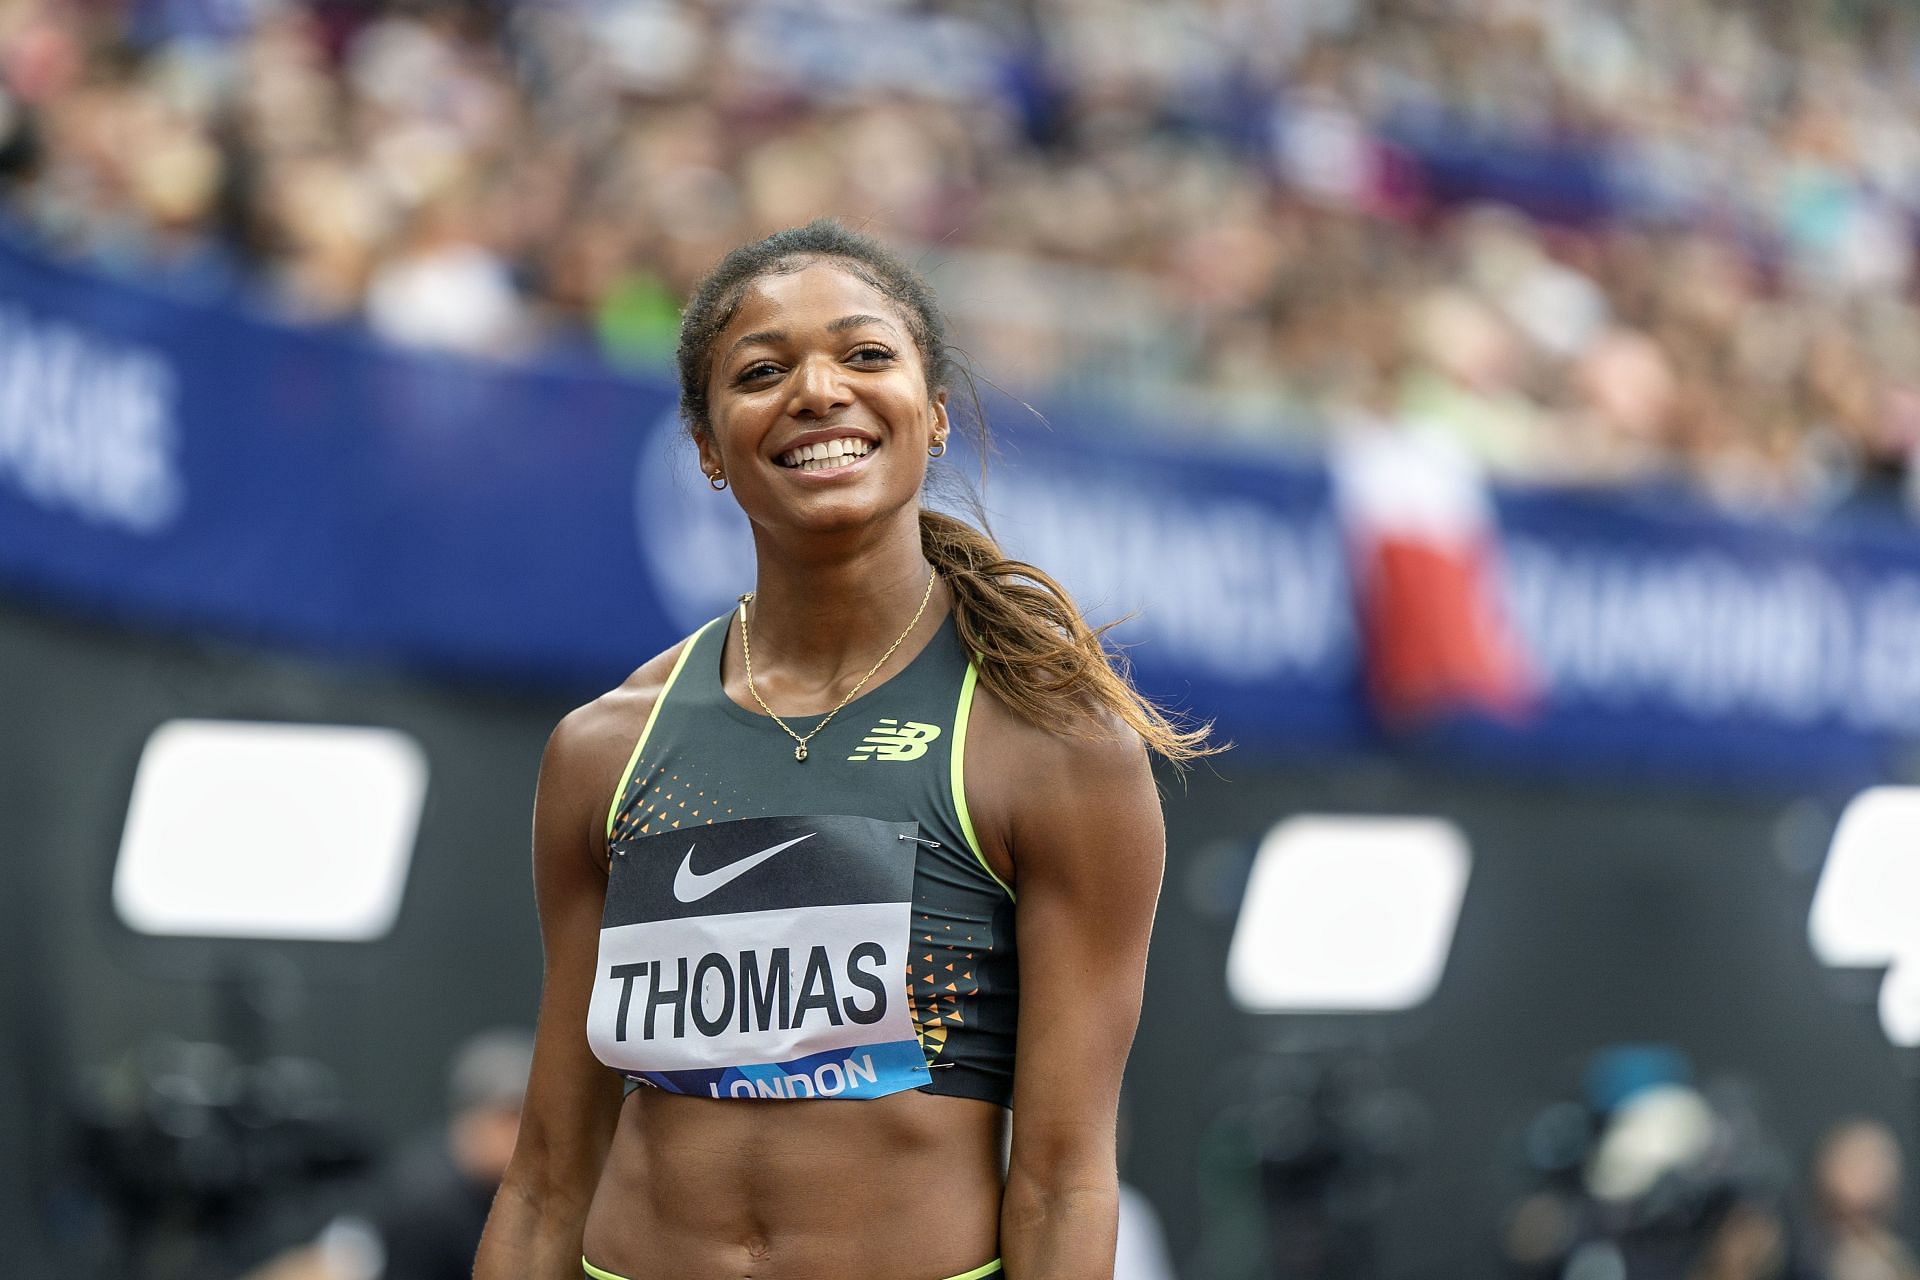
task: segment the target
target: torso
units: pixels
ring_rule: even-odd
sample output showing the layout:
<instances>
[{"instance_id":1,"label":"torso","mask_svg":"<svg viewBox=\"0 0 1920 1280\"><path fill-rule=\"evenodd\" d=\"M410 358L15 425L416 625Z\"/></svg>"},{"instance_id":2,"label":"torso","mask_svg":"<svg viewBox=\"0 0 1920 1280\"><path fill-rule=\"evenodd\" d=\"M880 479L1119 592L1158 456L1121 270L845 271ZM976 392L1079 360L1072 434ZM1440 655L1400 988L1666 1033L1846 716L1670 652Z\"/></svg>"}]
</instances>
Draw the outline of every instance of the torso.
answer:
<instances>
[{"instance_id":1,"label":"torso","mask_svg":"<svg viewBox=\"0 0 1920 1280\"><path fill-rule=\"evenodd\" d=\"M859 1103L716 1100L639 1089L627 1098L586 1226L585 1248L594 1262L632 1280L733 1278L812 1280L828 1275L872 1277L876 1280L931 1280L963 1273L996 1256L1004 1109L982 1101L909 1092Z\"/></svg>"},{"instance_id":2,"label":"torso","mask_svg":"<svg viewBox=\"0 0 1920 1280\"><path fill-rule=\"evenodd\" d=\"M995 1256L1006 1117L996 1066L970 1070L942 1066L938 1011L944 1008L964 1028L983 1003L955 989L946 1003L916 1001L913 1025L929 1070L920 1081L944 1080L948 1087L937 1089L900 1079L880 1090L885 1097L793 1100L777 1085L760 1084L760 1099L736 1072L715 1071L653 1078L679 1093L656 1087L636 1088L626 1099L587 1223L584 1245L595 1264L634 1280L753 1276L757 1280L839 1274L931 1280L964 1272ZM885 695L890 682L905 672L922 685L952 637L943 620L933 619L865 695L854 700L810 745L808 763L793 760L793 744L772 722L745 709L736 695L737 673L724 681L704 663L720 656L723 637L730 642L729 666L737 666L738 637L716 630L698 651L701 663L693 683L677 689L663 705L663 718L682 695L703 689L729 704L706 709L732 719L732 747L753 751L747 778L778 768L782 785L811 780L824 791L821 806L795 805L790 784L785 803L769 806L742 791L734 796L733 813L707 812L697 821L777 820L781 813L863 811L871 823L895 823L943 846L944 862L916 844L925 865L917 879L964 880L956 921L979 918L1012 870L995 780L980 789L970 774L961 796L974 795L971 831L956 830L952 814L916 800L915 788L895 786L909 776L909 763L869 751L850 769L846 758L871 739L879 717L936 724L928 711L895 717ZM664 757L642 745L629 783L624 755L603 765L622 791L607 860L615 883L609 902L632 896L632 881L622 890L623 860L652 854L656 871L663 855L685 856L697 880L682 886L720 910L756 876L748 874L704 894L698 876L729 864L701 859L694 839L683 849L678 833L695 825L679 811L680 795L669 802L670 849L653 839L653 806L664 797L649 778L649 767ZM659 669L643 673L635 690L608 700L608 712L638 738L665 682ZM976 761L993 758L992 740L1008 729L1005 711L981 690L965 756ZM620 1046L609 1043L612 1005L596 990L596 1049L618 1059ZM875 779L865 785L893 797L863 805L843 787L828 786L835 765L844 778ZM1005 1001L985 1000L987 1020L1011 1018L1010 990ZM645 988L629 992L629 1034L636 1030ZM929 742L925 753L944 772L947 743ZM999 922L1010 961L1010 911ZM894 687L895 700L917 684L911 677ZM951 711L939 727L951 743L953 726ZM804 716L793 723L803 734L818 718ZM711 928L699 920L674 922L673 927ZM864 993L854 994L862 1011L874 1007ZM925 987L924 960L911 979ZM710 1026L717 1025L718 1005L709 1005ZM661 1032L672 1010L660 1005ZM619 743L619 733L610 726L604 739ZM991 1060L991 1052L954 1055ZM1010 1024L1005 1049L1011 1071ZM709 904L674 908L684 914ZM733 902L735 911L760 904ZM835 1085L839 1075L814 1078ZM1012 981L1003 965L1000 984ZM922 883L915 899L929 896ZM740 1025L729 1019L728 1036Z\"/></svg>"}]
</instances>

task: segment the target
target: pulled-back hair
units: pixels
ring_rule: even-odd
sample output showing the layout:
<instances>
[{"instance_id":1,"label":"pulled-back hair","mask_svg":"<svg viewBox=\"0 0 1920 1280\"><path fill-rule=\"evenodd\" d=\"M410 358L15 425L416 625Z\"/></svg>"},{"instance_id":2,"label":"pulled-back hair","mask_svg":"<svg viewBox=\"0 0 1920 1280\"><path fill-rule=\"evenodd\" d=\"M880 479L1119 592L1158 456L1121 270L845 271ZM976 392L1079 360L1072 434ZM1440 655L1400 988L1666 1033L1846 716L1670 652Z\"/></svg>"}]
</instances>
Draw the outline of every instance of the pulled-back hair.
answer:
<instances>
[{"instance_id":1,"label":"pulled-back hair","mask_svg":"<svg viewBox=\"0 0 1920 1280\"><path fill-rule=\"evenodd\" d=\"M1124 722L1155 752L1178 764L1222 749L1207 742L1210 726L1184 727L1134 689L1121 656L1108 650L1101 639L1111 625L1091 629L1065 590L1048 574L1029 564L1008 558L988 534L957 517L923 507L918 516L923 554L950 586L957 637L974 657L981 681L1022 718L1039 727L1087 737L1103 733L1103 711ZM898 306L924 365L930 400L966 376L947 341L944 317L929 286L913 269L873 238L823 219L735 248L704 278L683 313L677 349L681 417L697 442L711 435L708 389L715 341L731 322L750 284L765 276L792 273L825 258L857 277ZM986 424L974 394L974 430L983 460L987 453Z\"/></svg>"}]
</instances>

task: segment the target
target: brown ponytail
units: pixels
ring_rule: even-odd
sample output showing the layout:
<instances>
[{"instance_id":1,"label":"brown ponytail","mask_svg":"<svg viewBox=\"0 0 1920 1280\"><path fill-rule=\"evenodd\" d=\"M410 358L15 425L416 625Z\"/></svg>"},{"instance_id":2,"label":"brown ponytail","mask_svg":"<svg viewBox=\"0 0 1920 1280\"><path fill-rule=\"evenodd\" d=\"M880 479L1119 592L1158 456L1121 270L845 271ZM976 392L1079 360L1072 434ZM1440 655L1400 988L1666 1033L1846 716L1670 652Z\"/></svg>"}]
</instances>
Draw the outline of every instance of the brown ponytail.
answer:
<instances>
[{"instance_id":1,"label":"brown ponytail","mask_svg":"<svg viewBox=\"0 0 1920 1280\"><path fill-rule=\"evenodd\" d=\"M1038 567L1007 558L989 535L951 515L923 508L919 517L923 554L948 583L953 599L953 616L958 637L974 658L981 681L1020 717L1037 726L1086 737L1101 732L1100 711L1110 712L1135 731L1152 751L1177 764L1226 749L1208 742L1210 724L1184 728L1134 688L1126 673L1124 658L1107 650L1101 638L1111 625L1090 629L1064 588Z\"/></svg>"},{"instance_id":2,"label":"brown ponytail","mask_svg":"<svg viewBox=\"0 0 1920 1280\"><path fill-rule=\"evenodd\" d=\"M1108 732L1102 713L1110 713L1136 732L1151 750L1177 764L1226 749L1208 742L1210 724L1185 728L1133 688L1123 657L1102 645L1106 627L1090 628L1064 589L1040 568L1007 558L989 536L956 517L923 509L919 516L923 554L950 585L957 636L975 658L981 681L1019 716L1038 727L1075 736L1096 737ZM735 248L705 277L683 311L677 354L683 420L696 440L710 432L707 385L713 344L734 315L748 284L764 275L785 273L822 258L834 259L900 306L927 370L929 396L945 390L962 374L946 341L944 319L926 281L877 241L826 219ZM984 460L986 423L974 400Z\"/></svg>"}]
</instances>

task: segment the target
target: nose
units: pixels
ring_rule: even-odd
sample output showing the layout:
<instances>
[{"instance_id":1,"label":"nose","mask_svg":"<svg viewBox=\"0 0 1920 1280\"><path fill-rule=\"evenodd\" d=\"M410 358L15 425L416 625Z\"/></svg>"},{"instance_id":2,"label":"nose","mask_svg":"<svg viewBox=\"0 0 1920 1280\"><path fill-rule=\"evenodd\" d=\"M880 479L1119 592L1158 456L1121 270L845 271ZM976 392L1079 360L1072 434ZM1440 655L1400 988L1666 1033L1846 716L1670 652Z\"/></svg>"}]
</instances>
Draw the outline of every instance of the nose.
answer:
<instances>
[{"instance_id":1,"label":"nose","mask_svg":"<svg viewBox=\"0 0 1920 1280\"><path fill-rule=\"evenodd\" d=\"M826 355L814 355L801 361L790 384L793 391L787 412L795 418L825 417L850 403L847 381L839 362Z\"/></svg>"}]
</instances>

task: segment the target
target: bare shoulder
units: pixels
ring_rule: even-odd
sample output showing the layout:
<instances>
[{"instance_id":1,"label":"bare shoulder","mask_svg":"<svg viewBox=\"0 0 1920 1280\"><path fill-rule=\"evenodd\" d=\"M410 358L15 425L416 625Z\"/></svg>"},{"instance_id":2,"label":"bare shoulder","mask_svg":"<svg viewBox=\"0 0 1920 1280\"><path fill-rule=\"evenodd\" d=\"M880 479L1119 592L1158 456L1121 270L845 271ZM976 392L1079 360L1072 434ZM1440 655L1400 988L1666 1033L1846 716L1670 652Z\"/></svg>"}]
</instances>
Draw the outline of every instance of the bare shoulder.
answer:
<instances>
[{"instance_id":1,"label":"bare shoulder","mask_svg":"<svg viewBox=\"0 0 1920 1280\"><path fill-rule=\"evenodd\" d=\"M985 685L980 685L973 701L973 719L968 730L984 749L978 759L989 773L1004 770L1015 789L1042 791L1059 784L1154 788L1154 777L1141 735L1107 708L1089 708L1078 725L1039 725L1027 720Z\"/></svg>"},{"instance_id":2,"label":"bare shoulder","mask_svg":"<svg viewBox=\"0 0 1920 1280\"><path fill-rule=\"evenodd\" d=\"M682 651L692 641L690 636L647 661L617 686L569 712L557 725L548 744L549 759L559 752L570 763L596 758L609 746L625 739L625 750L629 749L665 686Z\"/></svg>"},{"instance_id":3,"label":"bare shoulder","mask_svg":"<svg viewBox=\"0 0 1920 1280\"><path fill-rule=\"evenodd\" d=\"M1109 710L1090 711L1081 726L1049 728L1028 721L981 685L970 721L965 780L985 856L1003 878L1017 875L1020 863L1065 847L1063 833L1103 831L1117 824L1137 830L1144 826L1160 829L1159 799L1146 746L1137 733Z\"/></svg>"},{"instance_id":4,"label":"bare shoulder","mask_svg":"<svg viewBox=\"0 0 1920 1280\"><path fill-rule=\"evenodd\" d=\"M603 864L605 857L604 819L630 755L682 652L692 641L691 636L647 661L618 686L574 709L561 719L549 738L542 764L541 781L542 801L565 811L570 818L587 824L592 847Z\"/></svg>"}]
</instances>

